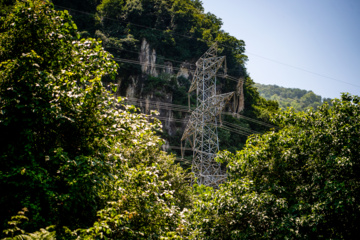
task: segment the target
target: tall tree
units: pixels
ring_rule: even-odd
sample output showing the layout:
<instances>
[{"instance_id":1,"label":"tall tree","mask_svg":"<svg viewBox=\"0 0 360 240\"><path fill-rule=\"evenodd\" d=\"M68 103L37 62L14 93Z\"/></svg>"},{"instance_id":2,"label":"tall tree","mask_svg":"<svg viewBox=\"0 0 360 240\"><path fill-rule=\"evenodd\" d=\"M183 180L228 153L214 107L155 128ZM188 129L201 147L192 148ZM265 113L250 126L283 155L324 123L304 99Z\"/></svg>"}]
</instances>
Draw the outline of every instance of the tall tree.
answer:
<instances>
[{"instance_id":1,"label":"tall tree","mask_svg":"<svg viewBox=\"0 0 360 240\"><path fill-rule=\"evenodd\" d=\"M160 127L158 122L151 124L145 116L135 113L136 109L123 107L102 84L101 78L106 75L114 75L118 65L111 60L112 56L102 48L101 42L91 39L80 39L76 26L67 12L55 11L51 3L40 0L17 2L12 13L1 19L0 53L0 189L6 189L6 194L0 194L0 222L3 229L10 218L23 208L27 209L26 217L30 220L19 226L12 228L5 232L20 233L26 231L31 232L50 225L55 225L57 237L71 237L71 231L64 233L61 227L88 229L77 233L92 239L101 234L106 234L110 237L122 236L137 239L141 236L159 236L176 231L179 221L179 214L182 208L188 204L187 186L183 170L174 164L174 159L160 150L161 140L155 133ZM113 228L111 232L98 228L97 218L102 225Z\"/></svg>"},{"instance_id":2,"label":"tall tree","mask_svg":"<svg viewBox=\"0 0 360 240\"><path fill-rule=\"evenodd\" d=\"M28 224L30 229L49 223L58 224L82 225L86 221L77 221L81 218L91 221L95 216L97 207L95 187L104 178L103 173L109 170L101 151L102 142L108 135L105 127L112 122L103 116L110 107L100 80L103 75L115 73L117 66L110 58L112 56L103 50L100 43L92 39L79 40L76 27L67 13L54 11L50 3L42 1L17 2L13 12L2 18L0 44L0 78L0 149L1 189L8 189L7 194L0 196L1 214L1 222L24 207L28 208L31 220Z\"/></svg>"}]
</instances>

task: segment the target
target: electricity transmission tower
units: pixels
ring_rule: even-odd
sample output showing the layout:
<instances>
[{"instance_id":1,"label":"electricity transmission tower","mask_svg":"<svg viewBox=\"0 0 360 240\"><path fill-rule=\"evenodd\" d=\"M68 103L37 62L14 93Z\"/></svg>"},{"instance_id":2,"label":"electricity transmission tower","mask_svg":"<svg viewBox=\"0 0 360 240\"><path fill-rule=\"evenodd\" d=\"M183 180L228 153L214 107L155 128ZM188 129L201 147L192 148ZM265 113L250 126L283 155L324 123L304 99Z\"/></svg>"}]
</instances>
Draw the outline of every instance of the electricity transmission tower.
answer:
<instances>
[{"instance_id":1,"label":"electricity transmission tower","mask_svg":"<svg viewBox=\"0 0 360 240\"><path fill-rule=\"evenodd\" d=\"M217 46L215 43L196 63L196 69L191 86L190 85L189 93L196 90L197 102L197 107L192 113L181 140L183 141L188 139L193 150L192 170L197 178L197 183L209 186L216 187L226 178L226 174L221 169L220 163L214 161L216 154L219 150L219 143L217 129L218 116L220 115L226 104L234 94L233 92L217 95L216 92L216 73L222 66L224 70L224 75L226 75L226 71L225 56L217 57Z\"/></svg>"}]
</instances>

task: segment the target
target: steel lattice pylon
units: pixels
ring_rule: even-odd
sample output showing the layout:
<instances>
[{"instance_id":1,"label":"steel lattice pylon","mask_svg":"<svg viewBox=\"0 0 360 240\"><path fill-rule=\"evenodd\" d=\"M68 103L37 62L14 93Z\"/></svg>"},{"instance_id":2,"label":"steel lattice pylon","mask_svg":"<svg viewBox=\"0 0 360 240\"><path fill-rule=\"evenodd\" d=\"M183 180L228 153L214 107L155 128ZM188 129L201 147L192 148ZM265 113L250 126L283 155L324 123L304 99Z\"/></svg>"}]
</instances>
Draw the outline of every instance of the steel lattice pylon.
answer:
<instances>
[{"instance_id":1,"label":"steel lattice pylon","mask_svg":"<svg viewBox=\"0 0 360 240\"><path fill-rule=\"evenodd\" d=\"M221 169L220 163L214 161L216 154L219 150L219 143L217 131L217 127L218 117L224 108L226 104L234 94L234 92L216 95L216 73L223 66L226 75L225 56L217 57L217 46L215 43L196 63L196 69L191 86L190 85L189 93L196 89L197 101L197 107L192 113L181 140L189 140L193 151L192 170L199 184L216 187L225 180L226 176Z\"/></svg>"}]
</instances>

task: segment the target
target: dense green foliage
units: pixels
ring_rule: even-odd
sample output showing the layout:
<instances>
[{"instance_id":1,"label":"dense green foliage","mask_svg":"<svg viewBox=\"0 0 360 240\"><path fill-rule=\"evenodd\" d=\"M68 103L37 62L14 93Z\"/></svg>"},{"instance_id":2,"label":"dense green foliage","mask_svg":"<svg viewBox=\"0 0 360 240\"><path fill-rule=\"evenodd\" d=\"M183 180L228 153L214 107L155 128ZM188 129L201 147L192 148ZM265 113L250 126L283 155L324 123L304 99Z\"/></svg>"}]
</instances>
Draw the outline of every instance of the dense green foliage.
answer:
<instances>
[{"instance_id":1,"label":"dense green foliage","mask_svg":"<svg viewBox=\"0 0 360 240\"><path fill-rule=\"evenodd\" d=\"M53 11L48 4L42 5L38 3L27 2L19 5L3 22L1 40L1 88L0 97L1 105L0 132L2 132L0 148L1 156L1 189L9 189L7 194L2 196L0 201L2 206L0 216L4 218L24 207L28 208L34 224L42 224L48 221L68 221L76 226L78 215L93 215L97 207L94 203L97 197L94 192L95 186L91 184L97 177L99 184L103 180L102 171L108 171L109 166L95 163L101 159L101 143L107 136L105 123L110 124L115 121L110 121L101 116L112 106L103 93L100 80L102 75L115 72L116 64L109 59L110 55L102 49L101 44L91 39L78 41L76 27L67 13ZM72 216L62 220L64 212ZM80 214L70 214L75 208ZM81 163L83 167L77 168Z\"/></svg>"},{"instance_id":2,"label":"dense green foliage","mask_svg":"<svg viewBox=\"0 0 360 240\"><path fill-rule=\"evenodd\" d=\"M104 78L109 81L116 76L116 70L131 71L124 65L118 66L104 48L107 44L91 38L83 39L67 11L54 11L52 4L41 0L30 0L17 3L11 13L0 19L0 190L0 225L4 239L304 239L355 239L359 230L360 200L360 97L343 94L342 100L336 99L315 109L297 113L294 109L279 113L277 101L267 101L260 96L251 78L247 77L245 84L245 115L266 120L277 112L274 123L282 129L250 137L242 151L235 151L243 146L239 138L226 131L220 132L220 140L230 151L221 152L218 157L219 162L228 165L228 181L217 189L189 184L191 177L178 165L174 164L174 157L160 150L163 140L158 136L162 126L156 119L139 113L136 108L122 105L122 100L111 95L117 90L113 85L104 87ZM113 8L120 7L119 13L145 17L148 22L134 18L140 24L162 24L162 18L153 18L160 13L165 21L168 13L174 29L185 34L194 16L203 17L204 25L209 18L209 35L204 34L208 28L197 29L194 33L210 37L220 29L221 21L210 14L203 14L200 1L181 0L167 1L126 1L104 0L97 8L100 23L104 13L117 13ZM142 90L158 92L160 98L164 89L176 96L175 102L181 104L188 100L183 96L189 86L188 79L162 74L157 77L147 76L148 85ZM123 43L137 47L137 37L152 33L132 30L135 35L122 35ZM224 119L249 128L254 124L230 117ZM88 0L89 11L95 12L97 1ZM241 65L244 58L230 53L241 58L233 62ZM221 88L227 89L226 82L221 82ZM121 20L123 14L111 16ZM119 25L119 33L127 30Z\"/></svg>"},{"instance_id":3,"label":"dense green foliage","mask_svg":"<svg viewBox=\"0 0 360 240\"><path fill-rule=\"evenodd\" d=\"M197 58L203 54L211 43L217 41L221 44L230 45L233 49L226 51L232 55L235 61L242 63L247 60L244 54L244 42L235 38L230 36L220 30L222 24L221 20L212 14L204 14L200 1L182 0L171 0L167 1L153 0L107 0L102 2L97 8L98 31L95 33L106 41L107 46L113 50L115 55L116 52L125 48L127 50L138 49L140 41L144 38L156 49L159 56L182 61L189 60Z\"/></svg>"},{"instance_id":4,"label":"dense green foliage","mask_svg":"<svg viewBox=\"0 0 360 240\"><path fill-rule=\"evenodd\" d=\"M331 99L327 98L323 98L323 100L321 96L315 94L311 91L303 90L295 88L288 88L280 87L276 85L272 85L254 84L261 96L268 100L272 100L278 102L281 109L285 110L290 107L294 108L297 111L304 111L310 108L314 108L315 109L321 105L325 102L331 105Z\"/></svg>"},{"instance_id":5,"label":"dense green foliage","mask_svg":"<svg viewBox=\"0 0 360 240\"><path fill-rule=\"evenodd\" d=\"M196 202L193 215L193 228L199 232L199 238L204 239L327 239L355 239L359 232L360 204L360 161L359 139L360 129L360 98L343 95L341 100L334 100L332 108L326 103L315 111L296 113L292 110L278 115L275 120L283 127L280 131L255 136L249 139L245 148L234 155L224 151L218 158L229 163L228 168L228 182L217 191L202 189L201 199Z\"/></svg>"},{"instance_id":6,"label":"dense green foliage","mask_svg":"<svg viewBox=\"0 0 360 240\"><path fill-rule=\"evenodd\" d=\"M210 13L205 13L201 1L197 0L106 0L102 1L92 0L75 0L67 1L53 0L56 8L61 9L71 9L82 36L91 36L101 39L105 49L118 58L125 59L138 60L142 42L144 39L150 44L150 48L156 50L156 64L163 64L170 61L174 67L179 67L182 62L193 64L215 42L219 44L218 55L226 55L226 63L229 75L247 80L244 86L245 100L245 111L241 114L267 122L269 118L269 114L278 110L275 101L267 101L259 95L252 80L248 75L245 66L247 59L244 41L237 39L221 29L222 25L221 19ZM160 101L164 100L166 94L172 94L173 104L187 105L187 93L192 79L185 79L177 78L176 74L155 76L145 75L141 72L140 67L132 63L126 63L119 61L120 68L118 72L117 82L122 82L117 94L125 96L128 86L132 84L134 76L142 76L137 84L138 92L136 97L143 98L150 93ZM221 128L219 136L222 149L229 149L233 151L241 149L247 137ZM235 124L239 124L243 127L261 132L269 129L255 123L237 119L228 115L225 120ZM235 91L237 82L227 79L218 78L218 88L223 92ZM178 132L174 135L163 133L163 137L172 145L179 146L182 132ZM195 94L190 94L191 104L195 106ZM186 115L175 111L177 117L184 119Z\"/></svg>"},{"instance_id":7,"label":"dense green foliage","mask_svg":"<svg viewBox=\"0 0 360 240\"><path fill-rule=\"evenodd\" d=\"M201 1L195 0L172 0L168 1L154 0L106 0L102 1L92 0L80 0L64 1L52 0L57 8L61 10L64 8L73 9L74 19L82 33L102 39L105 48L115 56L120 56L123 58L136 59L139 51L142 40L146 39L157 52L157 63L162 64L166 59L193 62L201 56L216 40L221 46L219 54L227 55L229 72L232 76L243 76L247 73L244 67L247 57L244 53L245 49L245 43L241 40L237 39L225 32L221 30L222 23L221 19L210 13L204 13ZM126 76L126 74L134 74L134 67L124 63L125 67L118 73L122 76Z\"/></svg>"},{"instance_id":8,"label":"dense green foliage","mask_svg":"<svg viewBox=\"0 0 360 240\"><path fill-rule=\"evenodd\" d=\"M4 16L10 12L15 2L15 0L0 0L0 16Z\"/></svg>"},{"instance_id":9,"label":"dense green foliage","mask_svg":"<svg viewBox=\"0 0 360 240\"><path fill-rule=\"evenodd\" d=\"M244 41L237 39L221 29L222 25L221 19L210 13L205 13L200 0L172 0L168 1L154 0L105 0L100 2L95 0L80 0L64 1L52 0L59 9L68 8L74 9L73 13L75 22L80 24L79 31L87 31L87 34L101 39L105 48L115 56L128 59L137 59L142 40L146 39L157 52L157 64L162 64L167 61L171 61L175 67L182 62L194 63L213 43L217 42L219 46L219 55L225 55L227 59L228 74L232 76L246 79L247 83L245 87L247 113L253 112L255 105L261 105L265 100L260 101L260 95L251 93L257 90L253 88L254 83L248 76L245 66L247 59ZM127 63L120 63L119 75L128 81L127 76L141 73L138 67ZM234 91L237 82L225 79L219 79L219 88L224 92ZM96 21L94 26L90 20L84 27L82 18L87 19L91 15ZM96 10L92 7L95 3L99 3ZM88 7L82 7L87 3Z\"/></svg>"},{"instance_id":10,"label":"dense green foliage","mask_svg":"<svg viewBox=\"0 0 360 240\"><path fill-rule=\"evenodd\" d=\"M91 227L97 218L101 227L95 223L93 228L97 235L100 232L111 237L124 236L137 239L141 236L161 236L177 229L180 210L188 204L187 187L183 171L173 163L173 158L162 153L159 148L162 142L155 134L154 130L160 127L158 121L151 125L146 117L121 106L102 85L101 77L107 74L114 74L117 66L111 59L111 55L102 49L101 42L91 39L78 39L77 29L67 12L58 12L53 10L51 4L40 1L30 1L17 4L13 13L2 19L1 51L0 80L0 188L8 190L0 196L1 224L5 229L5 223L22 208L28 209L26 215L29 220L15 229L24 229L29 232L51 225L55 225L59 236L63 235L62 226L66 226L72 230ZM115 228L113 233L102 227L106 224L123 228L120 233ZM91 238L92 230L84 232L78 231L80 235Z\"/></svg>"}]
</instances>

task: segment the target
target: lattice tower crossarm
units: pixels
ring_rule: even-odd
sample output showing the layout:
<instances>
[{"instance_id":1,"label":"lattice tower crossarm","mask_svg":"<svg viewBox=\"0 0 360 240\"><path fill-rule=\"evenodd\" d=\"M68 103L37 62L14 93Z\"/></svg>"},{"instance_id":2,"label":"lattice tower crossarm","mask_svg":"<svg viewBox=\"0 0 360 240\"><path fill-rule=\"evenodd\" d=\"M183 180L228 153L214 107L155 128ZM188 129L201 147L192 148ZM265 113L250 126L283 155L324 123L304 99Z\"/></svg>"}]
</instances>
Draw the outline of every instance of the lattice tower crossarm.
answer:
<instances>
[{"instance_id":1,"label":"lattice tower crossarm","mask_svg":"<svg viewBox=\"0 0 360 240\"><path fill-rule=\"evenodd\" d=\"M196 90L197 100L197 107L190 116L188 124L182 136L182 141L188 139L193 150L192 170L197 179L197 183L209 186L216 187L227 177L222 171L220 164L214 161L217 152L219 151L219 143L217 131L217 124L218 118L226 104L234 94L233 92L219 95L216 94L216 76L217 72L221 67L225 68L226 75L225 57L216 57L217 46L213 45L196 63L196 69L189 92Z\"/></svg>"}]
</instances>

